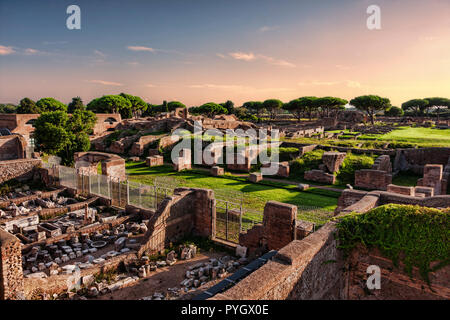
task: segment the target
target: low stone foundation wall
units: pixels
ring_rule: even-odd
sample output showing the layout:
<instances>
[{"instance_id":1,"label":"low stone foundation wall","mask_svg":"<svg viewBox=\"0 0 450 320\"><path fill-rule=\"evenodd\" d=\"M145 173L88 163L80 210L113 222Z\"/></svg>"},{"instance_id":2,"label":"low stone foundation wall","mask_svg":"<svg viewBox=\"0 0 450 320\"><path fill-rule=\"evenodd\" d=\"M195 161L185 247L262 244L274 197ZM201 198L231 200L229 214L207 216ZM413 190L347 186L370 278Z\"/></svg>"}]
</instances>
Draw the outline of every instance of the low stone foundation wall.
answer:
<instances>
[{"instance_id":1,"label":"low stone foundation wall","mask_svg":"<svg viewBox=\"0 0 450 320\"><path fill-rule=\"evenodd\" d=\"M374 207L389 203L411 205L416 205L435 208L445 208L450 207L450 195L445 195L422 198L384 191L378 191L366 192L358 190L345 189L342 193L338 201L338 206L335 211L335 213L346 213L354 211L357 212L364 212Z\"/></svg>"}]
</instances>

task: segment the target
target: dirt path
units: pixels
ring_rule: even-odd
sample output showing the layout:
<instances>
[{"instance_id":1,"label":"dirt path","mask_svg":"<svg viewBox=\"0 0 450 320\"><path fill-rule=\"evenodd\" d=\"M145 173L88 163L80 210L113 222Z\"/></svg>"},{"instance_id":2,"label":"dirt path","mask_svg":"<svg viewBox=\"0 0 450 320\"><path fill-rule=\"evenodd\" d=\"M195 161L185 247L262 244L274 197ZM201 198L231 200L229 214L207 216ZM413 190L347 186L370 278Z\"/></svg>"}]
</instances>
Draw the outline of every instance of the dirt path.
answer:
<instances>
[{"instance_id":1,"label":"dirt path","mask_svg":"<svg viewBox=\"0 0 450 320\"><path fill-rule=\"evenodd\" d=\"M141 279L133 285L98 297L97 300L137 300L152 295L157 292L166 295L168 288L180 288L180 282L185 279L185 275L189 266L202 262L206 262L211 258L215 258L217 259L227 254L224 253L212 253L206 252L204 253L198 253L195 258L185 261L177 261L174 265L161 268L159 268L148 277ZM179 297L179 299L190 299L221 280L217 280L215 281L211 281L206 284L205 285L187 293L182 293Z\"/></svg>"}]
</instances>

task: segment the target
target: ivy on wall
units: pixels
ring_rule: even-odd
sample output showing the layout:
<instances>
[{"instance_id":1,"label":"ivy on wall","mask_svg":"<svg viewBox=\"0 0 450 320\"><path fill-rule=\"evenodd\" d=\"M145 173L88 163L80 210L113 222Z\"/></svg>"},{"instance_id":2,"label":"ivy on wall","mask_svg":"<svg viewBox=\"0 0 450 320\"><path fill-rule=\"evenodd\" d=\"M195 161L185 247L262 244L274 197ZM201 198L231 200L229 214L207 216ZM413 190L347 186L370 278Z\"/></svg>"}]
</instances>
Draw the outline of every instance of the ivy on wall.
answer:
<instances>
[{"instance_id":1,"label":"ivy on wall","mask_svg":"<svg viewBox=\"0 0 450 320\"><path fill-rule=\"evenodd\" d=\"M337 238L339 243L338 247L348 255L359 243L369 248L376 247L397 266L401 261L405 266L405 271L411 276L413 267L417 267L423 279L429 282L428 273L450 264L450 208L442 210L409 205L388 204L373 209L363 214L352 213L339 218ZM431 262L438 262L432 269Z\"/></svg>"}]
</instances>

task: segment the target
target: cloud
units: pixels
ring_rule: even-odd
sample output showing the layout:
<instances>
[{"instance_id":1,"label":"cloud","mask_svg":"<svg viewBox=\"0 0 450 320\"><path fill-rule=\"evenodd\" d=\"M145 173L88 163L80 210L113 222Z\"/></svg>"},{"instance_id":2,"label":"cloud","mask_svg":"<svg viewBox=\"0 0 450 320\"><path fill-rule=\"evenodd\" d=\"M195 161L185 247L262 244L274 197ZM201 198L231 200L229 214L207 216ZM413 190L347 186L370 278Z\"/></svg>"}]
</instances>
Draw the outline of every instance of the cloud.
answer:
<instances>
[{"instance_id":1,"label":"cloud","mask_svg":"<svg viewBox=\"0 0 450 320\"><path fill-rule=\"evenodd\" d=\"M191 85L187 86L190 88L199 89L205 89L205 88L209 89L213 89L232 90L242 90L251 89L253 88L239 85L233 85L213 84L193 84L195 85Z\"/></svg>"},{"instance_id":2,"label":"cloud","mask_svg":"<svg viewBox=\"0 0 450 320\"><path fill-rule=\"evenodd\" d=\"M152 84L146 84L145 87L152 88L156 87L156 85Z\"/></svg>"},{"instance_id":3,"label":"cloud","mask_svg":"<svg viewBox=\"0 0 450 320\"><path fill-rule=\"evenodd\" d=\"M140 63L135 61L131 61L133 62L127 62L128 65L132 66L136 66L140 65Z\"/></svg>"},{"instance_id":4,"label":"cloud","mask_svg":"<svg viewBox=\"0 0 450 320\"><path fill-rule=\"evenodd\" d=\"M217 56L223 59L226 59L226 56L225 55L220 53L216 53L216 57Z\"/></svg>"},{"instance_id":5,"label":"cloud","mask_svg":"<svg viewBox=\"0 0 450 320\"><path fill-rule=\"evenodd\" d=\"M86 80L86 81L91 83L100 84L108 86L123 86L123 84L122 83L106 81L102 80Z\"/></svg>"},{"instance_id":6,"label":"cloud","mask_svg":"<svg viewBox=\"0 0 450 320\"><path fill-rule=\"evenodd\" d=\"M27 55L32 55L41 53L40 51L35 49L29 48L28 48L24 50L24 53Z\"/></svg>"},{"instance_id":7,"label":"cloud","mask_svg":"<svg viewBox=\"0 0 450 320\"><path fill-rule=\"evenodd\" d=\"M346 83L347 86L351 88L361 88L361 86L362 86L360 82L357 81L347 80Z\"/></svg>"},{"instance_id":8,"label":"cloud","mask_svg":"<svg viewBox=\"0 0 450 320\"><path fill-rule=\"evenodd\" d=\"M270 64L284 67L288 67L292 68L296 67L296 65L287 61L279 59L274 59L276 58L260 55L258 57L263 60Z\"/></svg>"},{"instance_id":9,"label":"cloud","mask_svg":"<svg viewBox=\"0 0 450 320\"><path fill-rule=\"evenodd\" d=\"M342 70L348 70L352 68L350 66L342 65L339 64L335 66L337 69Z\"/></svg>"},{"instance_id":10,"label":"cloud","mask_svg":"<svg viewBox=\"0 0 450 320\"><path fill-rule=\"evenodd\" d=\"M107 55L102 52L98 50L94 50L94 54L103 58L107 57L105 56Z\"/></svg>"},{"instance_id":11,"label":"cloud","mask_svg":"<svg viewBox=\"0 0 450 320\"><path fill-rule=\"evenodd\" d=\"M46 45L53 45L66 44L69 42L67 41L44 41L43 44Z\"/></svg>"},{"instance_id":12,"label":"cloud","mask_svg":"<svg viewBox=\"0 0 450 320\"><path fill-rule=\"evenodd\" d=\"M326 81L312 80L314 81L299 82L298 85L301 86L329 86L344 85L351 88L361 88L362 86L360 82L351 80L341 81Z\"/></svg>"},{"instance_id":13,"label":"cloud","mask_svg":"<svg viewBox=\"0 0 450 320\"><path fill-rule=\"evenodd\" d=\"M15 51L13 47L9 46L4 46L0 45L0 55L7 55L15 53Z\"/></svg>"},{"instance_id":14,"label":"cloud","mask_svg":"<svg viewBox=\"0 0 450 320\"><path fill-rule=\"evenodd\" d=\"M276 26L264 26L258 29L260 30L258 31L263 32L272 31L277 29L280 27Z\"/></svg>"},{"instance_id":15,"label":"cloud","mask_svg":"<svg viewBox=\"0 0 450 320\"><path fill-rule=\"evenodd\" d=\"M237 52L233 52L228 54L233 58L237 60L251 61L256 59L256 56L252 53Z\"/></svg>"},{"instance_id":16,"label":"cloud","mask_svg":"<svg viewBox=\"0 0 450 320\"><path fill-rule=\"evenodd\" d=\"M129 46L126 48L132 51L137 51L152 52L156 52L156 50L152 48L143 46Z\"/></svg>"},{"instance_id":17,"label":"cloud","mask_svg":"<svg viewBox=\"0 0 450 320\"><path fill-rule=\"evenodd\" d=\"M243 52L232 52L228 55L237 60L241 60L249 62L249 61L253 61L258 60L263 61L269 64L278 66L294 68L296 67L296 65L285 60L274 58L272 57L259 54L255 54L251 52L247 53ZM222 55L216 54L219 56L224 56Z\"/></svg>"}]
</instances>

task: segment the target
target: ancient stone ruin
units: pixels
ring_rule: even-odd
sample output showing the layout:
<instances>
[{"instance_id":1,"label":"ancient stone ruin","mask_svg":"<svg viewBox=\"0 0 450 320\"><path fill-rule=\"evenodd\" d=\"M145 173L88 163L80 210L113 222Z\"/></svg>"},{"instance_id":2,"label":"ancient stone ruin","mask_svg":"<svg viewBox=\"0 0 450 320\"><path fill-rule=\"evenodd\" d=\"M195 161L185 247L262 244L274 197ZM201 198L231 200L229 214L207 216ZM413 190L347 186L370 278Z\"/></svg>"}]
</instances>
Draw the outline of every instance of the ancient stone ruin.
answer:
<instances>
[{"instance_id":1,"label":"ancient stone ruin","mask_svg":"<svg viewBox=\"0 0 450 320\"><path fill-rule=\"evenodd\" d=\"M322 159L323 164L320 165L318 169L307 171L305 172L304 177L307 180L314 181L327 184L333 184L336 182L336 178L335 173L339 171L339 169L346 157L346 153L338 152L324 152Z\"/></svg>"}]
</instances>

